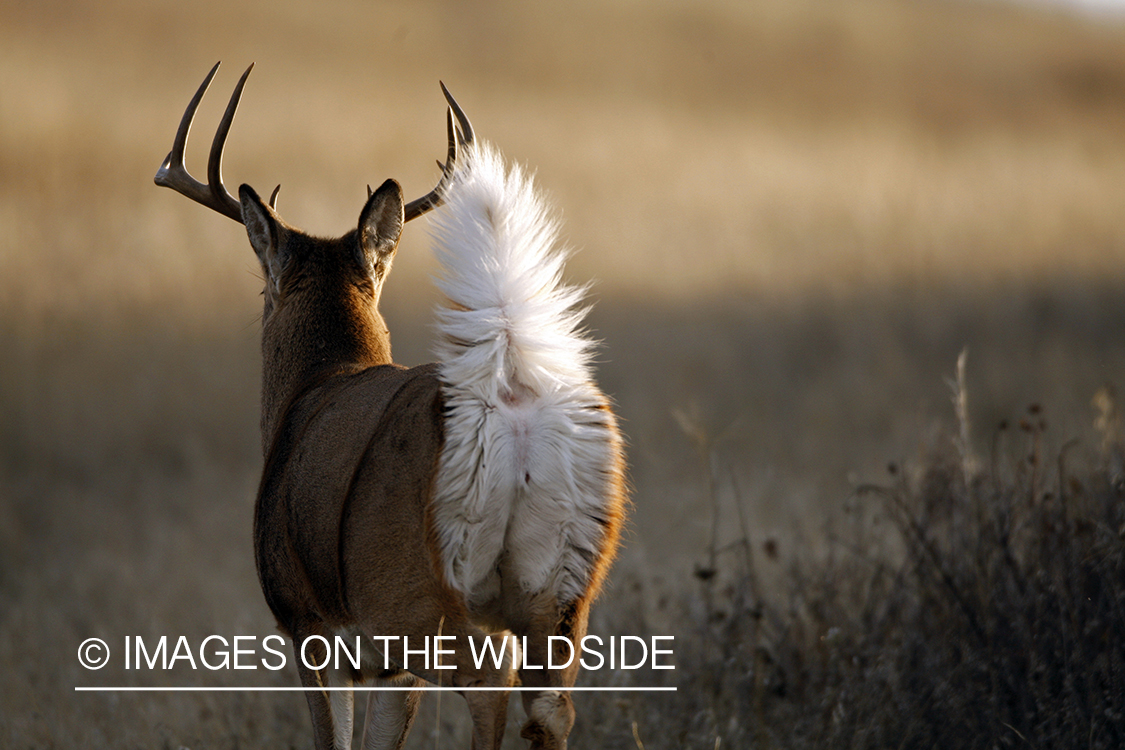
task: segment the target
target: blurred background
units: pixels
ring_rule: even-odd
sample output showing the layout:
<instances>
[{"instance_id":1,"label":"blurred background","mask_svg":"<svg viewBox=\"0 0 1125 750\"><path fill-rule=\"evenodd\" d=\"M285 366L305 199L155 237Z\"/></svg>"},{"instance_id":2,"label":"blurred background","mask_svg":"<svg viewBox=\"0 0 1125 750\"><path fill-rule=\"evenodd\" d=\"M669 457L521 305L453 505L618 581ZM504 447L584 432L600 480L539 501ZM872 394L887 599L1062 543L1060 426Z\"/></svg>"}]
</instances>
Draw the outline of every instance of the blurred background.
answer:
<instances>
[{"instance_id":1,"label":"blurred background","mask_svg":"<svg viewBox=\"0 0 1125 750\"><path fill-rule=\"evenodd\" d=\"M626 590L659 622L661 600L684 588L713 552L745 536L777 562L817 553L828 526L860 483L885 479L887 468L940 448L953 414L947 380L966 347L969 408L978 449L988 451L998 425L1037 409L1055 446L1090 439L1093 394L1125 379L1125 189L1125 18L1107 3L1014 3L961 0L584 0L572 3L144 0L0 2L0 663L9 677L1 688L0 744L13 747L307 746L311 736L297 695L74 695L75 684L138 684L163 677L81 670L73 652L86 637L268 634L274 626L257 589L250 542L251 512L261 458L258 431L260 277L241 226L151 183L190 96L216 60L225 61L196 119L187 165L202 176L210 137L239 73L256 62L225 152L226 184L283 185L278 208L287 221L319 234L341 234L356 223L367 185L395 176L412 198L431 189L444 150L443 80L466 109L479 135L534 171L564 221L571 281L590 283L601 385L617 402L629 440L636 508L600 622L620 622ZM430 358L434 266L424 221L408 226L383 301L397 359L412 366ZM411 746L434 741L426 720ZM297 685L292 672L260 679ZM451 698L440 715L465 711ZM201 685L222 677L185 675Z\"/></svg>"}]
</instances>

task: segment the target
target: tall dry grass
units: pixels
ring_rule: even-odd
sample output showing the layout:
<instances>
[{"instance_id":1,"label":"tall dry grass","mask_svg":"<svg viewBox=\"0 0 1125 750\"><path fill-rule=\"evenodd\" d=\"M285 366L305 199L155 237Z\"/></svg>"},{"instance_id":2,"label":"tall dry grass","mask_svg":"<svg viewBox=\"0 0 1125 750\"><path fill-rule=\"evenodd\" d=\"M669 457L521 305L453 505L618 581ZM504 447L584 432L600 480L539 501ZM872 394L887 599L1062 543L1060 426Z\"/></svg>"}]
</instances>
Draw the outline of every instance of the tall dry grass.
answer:
<instances>
[{"instance_id":1,"label":"tall dry grass","mask_svg":"<svg viewBox=\"0 0 1125 750\"><path fill-rule=\"evenodd\" d=\"M1125 742L1125 456L1119 408L1112 392L1098 392L1096 429L1060 446L1048 437L1047 416L1039 403L992 431L990 453L979 457L966 444L965 379L956 380L957 429L915 461L889 465L884 481L857 487L822 556L788 564L782 585L768 583L761 573L779 556L776 539L757 544L745 524L737 543L711 549L706 564L696 569L697 588L662 606L662 626L677 632L677 674L648 676L625 684L674 684L676 695L587 702L588 715L576 740L585 746L612 748L663 747L852 748L1010 747L1115 748ZM653 623L632 621L652 633Z\"/></svg>"}]
</instances>

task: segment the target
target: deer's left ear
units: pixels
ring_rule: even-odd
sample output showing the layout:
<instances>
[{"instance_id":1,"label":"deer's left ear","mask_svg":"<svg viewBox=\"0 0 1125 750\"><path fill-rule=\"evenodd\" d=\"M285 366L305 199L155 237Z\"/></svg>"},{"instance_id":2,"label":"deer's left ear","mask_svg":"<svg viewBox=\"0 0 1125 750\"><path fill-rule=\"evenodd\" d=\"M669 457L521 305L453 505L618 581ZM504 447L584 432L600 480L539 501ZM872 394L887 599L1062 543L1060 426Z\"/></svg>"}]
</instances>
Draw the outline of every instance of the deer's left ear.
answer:
<instances>
[{"instance_id":1,"label":"deer's left ear","mask_svg":"<svg viewBox=\"0 0 1125 750\"><path fill-rule=\"evenodd\" d=\"M272 207L267 205L249 185L244 184L239 189L242 217L250 242L271 284L275 290L279 289L281 276L288 263L289 258L285 247L283 226Z\"/></svg>"},{"instance_id":2,"label":"deer's left ear","mask_svg":"<svg viewBox=\"0 0 1125 750\"><path fill-rule=\"evenodd\" d=\"M389 179L370 195L361 213L359 221L359 248L361 255L357 260L363 265L374 270L381 264L388 262L393 255L399 241L404 223L404 202L402 189L395 180Z\"/></svg>"},{"instance_id":3,"label":"deer's left ear","mask_svg":"<svg viewBox=\"0 0 1125 750\"><path fill-rule=\"evenodd\" d=\"M266 206L254 189L248 185L244 184L239 189L240 202L242 215L242 221L246 228L250 242L255 252L265 265L268 258L277 252L279 244L278 224L273 214Z\"/></svg>"}]
</instances>

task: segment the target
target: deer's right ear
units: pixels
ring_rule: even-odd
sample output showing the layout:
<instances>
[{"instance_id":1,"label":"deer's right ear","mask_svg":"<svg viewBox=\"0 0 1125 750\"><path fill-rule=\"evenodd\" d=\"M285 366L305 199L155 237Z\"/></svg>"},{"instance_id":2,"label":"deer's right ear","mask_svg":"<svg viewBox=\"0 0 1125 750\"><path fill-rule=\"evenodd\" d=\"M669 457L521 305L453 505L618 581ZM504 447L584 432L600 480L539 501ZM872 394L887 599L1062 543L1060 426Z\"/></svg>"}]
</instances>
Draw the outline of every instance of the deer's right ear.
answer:
<instances>
[{"instance_id":1,"label":"deer's right ear","mask_svg":"<svg viewBox=\"0 0 1125 750\"><path fill-rule=\"evenodd\" d=\"M358 260L376 274L381 266L385 272L396 248L404 226L404 201L401 187L394 179L388 179L378 189L371 193L360 215L359 226L360 251L361 256Z\"/></svg>"}]
</instances>

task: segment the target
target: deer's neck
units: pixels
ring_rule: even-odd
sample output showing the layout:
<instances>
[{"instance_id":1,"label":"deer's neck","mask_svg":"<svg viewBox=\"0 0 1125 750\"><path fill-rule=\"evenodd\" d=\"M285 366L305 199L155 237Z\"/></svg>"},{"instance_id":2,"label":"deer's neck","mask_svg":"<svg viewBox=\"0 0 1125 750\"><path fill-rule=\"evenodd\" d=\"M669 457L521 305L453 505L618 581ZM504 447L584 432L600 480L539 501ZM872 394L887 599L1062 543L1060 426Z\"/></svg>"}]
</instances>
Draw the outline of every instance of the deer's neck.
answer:
<instances>
[{"instance_id":1,"label":"deer's neck","mask_svg":"<svg viewBox=\"0 0 1125 750\"><path fill-rule=\"evenodd\" d=\"M272 313L264 323L262 342L262 405L261 424L263 451L267 452L278 424L288 404L318 379L326 375L351 372L392 362L389 333L382 317L369 299L351 299L324 300L315 305L286 305Z\"/></svg>"}]
</instances>

